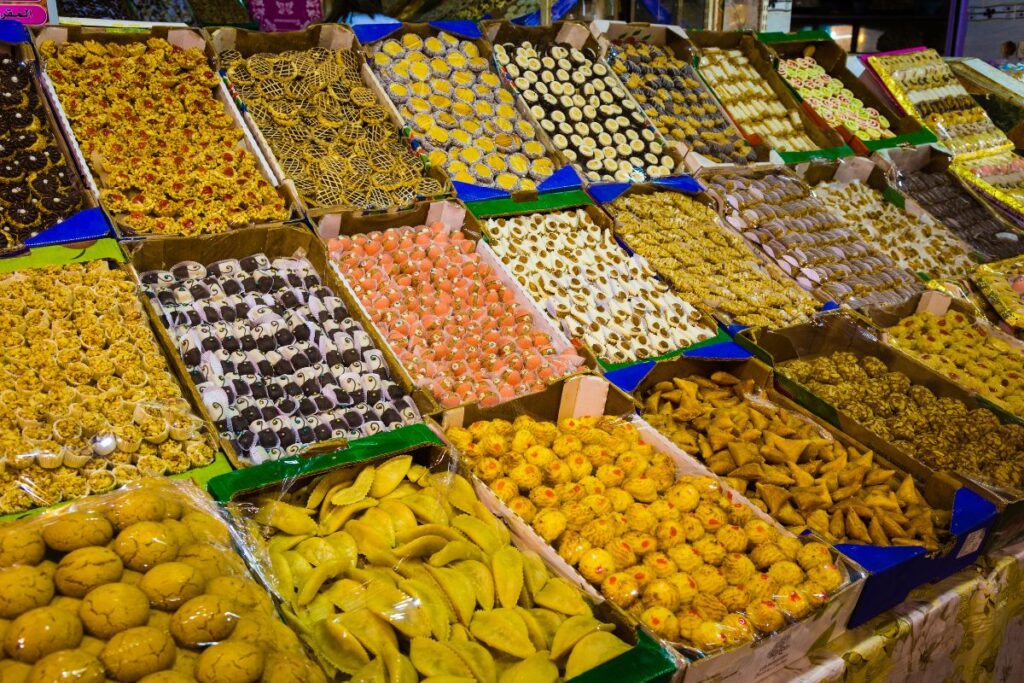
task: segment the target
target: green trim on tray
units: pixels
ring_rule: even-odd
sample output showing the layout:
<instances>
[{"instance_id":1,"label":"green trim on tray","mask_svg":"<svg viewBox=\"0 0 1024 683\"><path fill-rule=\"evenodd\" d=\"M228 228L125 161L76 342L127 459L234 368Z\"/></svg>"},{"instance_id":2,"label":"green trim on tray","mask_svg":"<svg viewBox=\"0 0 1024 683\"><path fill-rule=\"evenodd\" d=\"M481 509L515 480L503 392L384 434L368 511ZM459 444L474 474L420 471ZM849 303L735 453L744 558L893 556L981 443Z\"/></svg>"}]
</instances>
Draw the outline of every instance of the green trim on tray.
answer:
<instances>
[{"instance_id":1,"label":"green trim on tray","mask_svg":"<svg viewBox=\"0 0 1024 683\"><path fill-rule=\"evenodd\" d=\"M569 680L572 683L602 683L608 681L626 681L630 683L668 683L675 674L677 667L674 658L644 631L637 629L637 644L628 651L612 659Z\"/></svg>"},{"instance_id":2,"label":"green trim on tray","mask_svg":"<svg viewBox=\"0 0 1024 683\"><path fill-rule=\"evenodd\" d=\"M935 143L937 140L936 136L929 130L923 126L918 131L897 135L891 138L882 139L871 141L860 140L861 143L871 152L907 145L912 146Z\"/></svg>"},{"instance_id":3,"label":"green trim on tray","mask_svg":"<svg viewBox=\"0 0 1024 683\"><path fill-rule=\"evenodd\" d=\"M234 471L225 455L218 451L212 464L182 473L167 476L166 478L179 480L192 479L201 489L205 489L209 480L220 475ZM99 493L78 499L63 501L55 505L37 508L26 512L0 516L0 524L27 518L35 516L44 512L82 501L103 494Z\"/></svg>"},{"instance_id":4,"label":"green trim on tray","mask_svg":"<svg viewBox=\"0 0 1024 683\"><path fill-rule=\"evenodd\" d=\"M828 32L819 30L809 30L789 33L785 32L760 32L756 33L757 39L766 44L792 42L815 41L821 41L834 42L831 36Z\"/></svg>"},{"instance_id":5,"label":"green trim on tray","mask_svg":"<svg viewBox=\"0 0 1024 683\"><path fill-rule=\"evenodd\" d=\"M72 245L64 245L41 247L34 248L26 255L4 259L0 259L0 273L74 263L80 263L103 259L111 259L123 263L126 259L116 240L109 238L103 238L95 241L84 247Z\"/></svg>"},{"instance_id":6,"label":"green trim on tray","mask_svg":"<svg viewBox=\"0 0 1024 683\"><path fill-rule=\"evenodd\" d=\"M714 336L710 338L687 347L678 349L659 356L651 357L618 363L610 363L598 357L598 363L605 372L609 372L644 363L657 362L674 358L684 353L697 349L719 343L731 341L732 337L723 329L719 328Z\"/></svg>"},{"instance_id":7,"label":"green trim on tray","mask_svg":"<svg viewBox=\"0 0 1024 683\"><path fill-rule=\"evenodd\" d=\"M347 446L340 450L312 457L292 456L229 472L213 478L208 483L208 492L219 502L228 502L240 494L253 491L285 481L320 473L341 466L364 461L384 455L405 452L423 446L444 446L443 442L425 424L415 424L349 442Z\"/></svg>"},{"instance_id":8,"label":"green trim on tray","mask_svg":"<svg viewBox=\"0 0 1024 683\"><path fill-rule=\"evenodd\" d=\"M572 208L595 204L583 189L571 189L539 194L536 199L524 201L517 201L511 198L502 198L469 202L465 204L473 216L478 219Z\"/></svg>"},{"instance_id":9,"label":"green trim on tray","mask_svg":"<svg viewBox=\"0 0 1024 683\"><path fill-rule=\"evenodd\" d=\"M854 156L855 154L849 146L845 144L837 147L800 152L787 152L776 150L786 165L795 164L817 160L834 160L849 156Z\"/></svg>"}]
</instances>

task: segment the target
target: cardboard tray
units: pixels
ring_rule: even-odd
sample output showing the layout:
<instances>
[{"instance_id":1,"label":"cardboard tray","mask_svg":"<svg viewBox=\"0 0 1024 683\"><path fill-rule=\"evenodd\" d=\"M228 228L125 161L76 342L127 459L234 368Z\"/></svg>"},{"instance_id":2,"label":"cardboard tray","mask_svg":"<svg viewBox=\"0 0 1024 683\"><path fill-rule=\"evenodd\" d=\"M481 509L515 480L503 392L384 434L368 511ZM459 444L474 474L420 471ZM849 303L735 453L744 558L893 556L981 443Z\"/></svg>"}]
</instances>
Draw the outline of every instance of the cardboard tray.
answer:
<instances>
[{"instance_id":1,"label":"cardboard tray","mask_svg":"<svg viewBox=\"0 0 1024 683\"><path fill-rule=\"evenodd\" d=\"M744 680L763 680L797 660L827 633L832 638L844 629L864 586L862 569L853 562L837 557L849 580L824 606L807 617L765 638L728 650L707 656L696 651L666 642L664 646L673 649L684 668L677 679L688 683L709 680L721 681L737 676ZM498 418L510 420L521 414L551 421L572 417L610 415L633 421L641 433L642 440L673 459L679 473L711 477L717 480L730 498L749 505L748 501L695 459L683 452L636 415L634 401L602 377L575 377L550 387L545 392L487 409L472 406L447 412L440 416L445 429ZM470 474L478 495L491 510L506 522L519 542L541 554L555 570L596 599L603 599L595 588L564 560L526 523L501 502L482 481ZM788 531L755 507L751 506L757 516L787 535Z\"/></svg>"},{"instance_id":2,"label":"cardboard tray","mask_svg":"<svg viewBox=\"0 0 1024 683\"><path fill-rule=\"evenodd\" d=\"M226 505L242 530L243 547L242 552L263 584L274 596L286 617L291 617L291 611L275 588L274 571L256 549L249 521L252 503L260 494L281 495L299 488L311 478L346 467L363 466L405 453L411 454L415 462L437 472L453 471L456 466L455 460L437 434L427 425L414 425L350 442L344 450L311 458L288 458L219 476L209 481L209 491L218 502ZM677 664L674 658L642 630L633 628L624 616L608 604L591 601L595 616L605 622L615 623L615 634L633 646L629 651L572 679L573 683L597 683L608 680L667 683L676 672ZM513 544L523 550L531 549L513 535Z\"/></svg>"},{"instance_id":3,"label":"cardboard tray","mask_svg":"<svg viewBox=\"0 0 1024 683\"><path fill-rule=\"evenodd\" d=\"M928 581L943 578L968 565L978 556L987 536L991 530L990 545L1002 546L1024 536L1024 504L1009 504L1001 493L960 473L934 469L866 429L850 416L814 394L778 370L775 376L777 386L814 414L870 447L921 481L948 481L955 490L952 505L954 515L952 528L957 540L956 545L941 557L936 557ZM810 323L777 331L747 330L738 335L737 341L757 357L773 366L788 360L826 355L839 351L852 352L859 356L872 355L883 361L890 369L902 372L914 383L926 386L937 396L954 398L966 404L969 409L984 407L969 393L908 356L881 342L874 330L855 316L837 312Z\"/></svg>"},{"instance_id":4,"label":"cardboard tray","mask_svg":"<svg viewBox=\"0 0 1024 683\"><path fill-rule=\"evenodd\" d=\"M588 48L592 49L600 61L604 63L602 47L585 24L574 21L559 21L547 26L519 26L506 21L485 20L481 22L481 28L485 37L491 44L508 42L516 44L528 41L535 46L545 47L555 43L567 45L579 49ZM521 95L508 77L507 73L496 65L498 72L507 88L516 96L518 107L528 115L528 119L542 135L544 131L529 111ZM676 162L672 174L685 173L684 159L677 148L669 144L648 120L645 125L652 130L665 147L668 154ZM555 157L564 165L573 167L586 186L604 184L589 180L584 169L576 164L571 164L563 153L556 151L545 134L543 141ZM609 75L614 76L623 90L636 106L638 111L644 111L609 67Z\"/></svg>"},{"instance_id":5,"label":"cardboard tray","mask_svg":"<svg viewBox=\"0 0 1024 683\"><path fill-rule=\"evenodd\" d=\"M896 111L875 94L846 67L848 54L826 33L819 30L785 34L759 33L758 38L778 60L810 56L832 77L838 80L862 102L867 106L875 109L889 121L894 137L875 140L862 140L842 125L833 128L858 155L866 155L884 148L919 145L935 142L935 135L912 117ZM803 98L791 87L797 100L803 102ZM814 110L809 104L805 104L809 109Z\"/></svg>"},{"instance_id":6,"label":"cardboard tray","mask_svg":"<svg viewBox=\"0 0 1024 683\"><path fill-rule=\"evenodd\" d=\"M25 242L26 248L63 244L84 239L89 240L105 237L111 233L110 224L100 210L95 196L89 190L78 169L55 115L54 110L42 87L38 62L30 42L8 43L0 41L0 55L8 55L26 64L32 77L32 83L46 117L43 123L63 157L73 187L80 192L83 208L71 216L47 228Z\"/></svg>"},{"instance_id":7,"label":"cardboard tray","mask_svg":"<svg viewBox=\"0 0 1024 683\"><path fill-rule=\"evenodd\" d=\"M215 63L220 71L219 53L229 49L236 50L245 57L264 52L277 54L288 51L322 47L333 50L353 50L360 53L360 44L352 30L341 24L316 24L300 31L265 33L232 27L214 29L211 38L212 51L215 55ZM344 206L311 206L300 196L293 181L284 170L258 125L248 112L244 101L238 99L238 107L251 134L258 144L283 191L297 210L316 224L327 214L356 209ZM400 136L406 136L404 122L374 76L364 59L360 68L364 83L375 93L378 102L386 111ZM435 199L452 196L451 184L446 174L438 168L427 168L425 175L438 181L442 188L441 194L427 199ZM416 150L418 142L410 137L407 143ZM230 89L230 79L221 71L222 76Z\"/></svg>"},{"instance_id":8,"label":"cardboard tray","mask_svg":"<svg viewBox=\"0 0 1024 683\"><path fill-rule=\"evenodd\" d=\"M517 201L528 201L544 194L577 190L581 187L583 182L573 167L564 165L562 158L551 151L554 147L545 131L537 125L535 129L537 139L546 149L545 156L553 162L555 169L554 174L537 185L537 190L520 190L510 193L492 186L454 181L449 177L444 169L439 169L452 184L459 199L465 202L505 199ZM491 73L497 74L497 65L493 62L491 42L485 41L476 25L470 22L468 27L462 22L396 23L392 31L384 32L384 27L373 25L367 28L355 27L356 34L367 36L361 43L368 65L371 61L374 51L371 46L386 39L396 39L403 35L411 33L424 38L446 32L476 45L482 57L488 60ZM502 88L514 95L514 105L520 117L525 121L532 122L527 108L521 97L515 97L514 91L502 80ZM370 67L378 94L386 100L390 100L374 69ZM397 104L392 103L392 107L398 112Z\"/></svg>"},{"instance_id":9,"label":"cardboard tray","mask_svg":"<svg viewBox=\"0 0 1024 683\"><path fill-rule=\"evenodd\" d=\"M601 45L601 56L607 61L607 53L617 43L644 43L656 46L669 48L677 58L692 64L695 58L696 48L688 39L681 28L674 26L599 20L594 20L591 24L591 31ZM701 81L702 85L709 93L722 118L730 125L732 132L746 140L758 155L754 163L768 162L782 164L782 158L755 135L747 136L743 135L709 87ZM693 150L683 141L668 139L668 145L677 149L683 157L686 168L692 172L702 168L710 168L734 165L735 164L716 162Z\"/></svg>"},{"instance_id":10,"label":"cardboard tray","mask_svg":"<svg viewBox=\"0 0 1024 683\"><path fill-rule=\"evenodd\" d=\"M741 51L778 99L788 111L796 111L808 136L820 149L803 152L776 150L785 163L789 164L816 159L831 159L852 155L854 151L845 145L841 136L833 130L817 115L797 101L788 87L772 66L771 55L765 45L757 41L751 32L741 31L728 32L714 31L689 31L687 37L697 49L697 70L700 71L700 51L706 48L735 49ZM761 142L760 137L748 135L734 119L734 125L752 142ZM705 86L713 93L715 92L702 75Z\"/></svg>"},{"instance_id":11,"label":"cardboard tray","mask_svg":"<svg viewBox=\"0 0 1024 683\"><path fill-rule=\"evenodd\" d=\"M677 192L685 194L694 201L705 205L714 210L718 216L716 228L739 239L751 255L762 273L780 284L806 292L793 279L767 258L761 250L756 248L737 231L724 220L719 200L713 197L698 183L688 186L678 183L653 182L628 185L620 188L607 187L607 191L591 191L591 193L612 219L614 235L621 246L632 254L628 239L622 236L618 229L619 223L613 210L608 205L619 198L637 195L647 195L663 192ZM734 335L747 326L734 322L729 316L718 311L707 302L699 302L699 306L710 312L729 335Z\"/></svg>"},{"instance_id":12,"label":"cardboard tray","mask_svg":"<svg viewBox=\"0 0 1024 683\"><path fill-rule=\"evenodd\" d=\"M125 244L134 279L141 285L141 274L149 270L168 269L180 261L189 260L207 264L227 258L238 258L261 252L271 258L301 256L307 259L321 277L323 283L342 299L351 315L359 321L384 355L395 380L420 403L412 382L377 331L329 265L329 258L323 245L311 232L303 228L281 225L238 229L226 234L203 237L152 239ZM152 320L157 336L167 355L178 362L183 373L182 381L194 403L198 405L209 424L213 422L199 392L180 359L177 347L169 332L158 319L155 309L147 296L141 295ZM302 452L302 456L333 450L344 444L344 440L331 440L313 444ZM236 468L246 466L230 442L215 430L222 448Z\"/></svg>"},{"instance_id":13,"label":"cardboard tray","mask_svg":"<svg viewBox=\"0 0 1024 683\"><path fill-rule=\"evenodd\" d=\"M849 619L848 628L853 628L902 602L913 588L929 581L940 558L929 556L922 546L881 546L857 543L837 543L833 547L868 572L863 591ZM862 452L871 450L859 440L850 436L812 413L775 389L773 369L755 357L728 361L711 361L681 358L659 363L643 378L631 394L638 405L643 406L643 395L659 382L695 374L706 377L717 371L725 371L743 380L750 379L769 401L812 422L820 429L826 430L837 442ZM959 484L939 475L931 475L926 478L916 477L919 489L932 507L945 510L955 509L954 501ZM887 468L907 472L876 452L874 461ZM810 530L804 533L819 537Z\"/></svg>"},{"instance_id":14,"label":"cardboard tray","mask_svg":"<svg viewBox=\"0 0 1024 683\"><path fill-rule=\"evenodd\" d=\"M326 215L320 225L320 238L326 241L339 235L352 236L401 227L421 225L438 221L461 231L469 238L477 241L477 251L482 261L492 267L500 280L516 294L517 299L530 311L534 325L550 337L555 348L560 351L573 346L544 312L537 308L532 299L513 277L505 270L498 258L484 240L480 223L466 207L457 201L446 200L437 202L421 202L406 210L369 215L352 212ZM335 264L331 263L331 268L337 275L346 292L346 301L352 300L373 329L375 341L384 338L347 280ZM412 393L421 412L425 415L439 413L443 408L429 390L421 388ZM580 372L587 372L596 366L596 360L577 349L585 363ZM402 368L403 377L409 376ZM388 345L388 352L393 354Z\"/></svg>"},{"instance_id":15,"label":"cardboard tray","mask_svg":"<svg viewBox=\"0 0 1024 683\"><path fill-rule=\"evenodd\" d=\"M57 43L95 41L103 44L112 43L123 45L144 42L151 38L162 38L178 48L197 48L204 51L211 69L216 69L216 55L205 33L198 29L157 26L144 30L123 31L117 28L108 28L89 26L47 26L32 28L33 44L36 49L44 40L52 40ZM41 63L41 78L44 91L80 173L94 197L101 206L100 183L86 159L54 87L46 72L46 65ZM281 190L271 169L247 127L226 86L221 81L214 95L243 132L242 148L254 155L257 166L266 180L273 186L284 199L290 218L294 215L294 208L287 195ZM133 239L153 237L153 235L137 233L126 226L111 212L104 207L119 239Z\"/></svg>"}]
</instances>

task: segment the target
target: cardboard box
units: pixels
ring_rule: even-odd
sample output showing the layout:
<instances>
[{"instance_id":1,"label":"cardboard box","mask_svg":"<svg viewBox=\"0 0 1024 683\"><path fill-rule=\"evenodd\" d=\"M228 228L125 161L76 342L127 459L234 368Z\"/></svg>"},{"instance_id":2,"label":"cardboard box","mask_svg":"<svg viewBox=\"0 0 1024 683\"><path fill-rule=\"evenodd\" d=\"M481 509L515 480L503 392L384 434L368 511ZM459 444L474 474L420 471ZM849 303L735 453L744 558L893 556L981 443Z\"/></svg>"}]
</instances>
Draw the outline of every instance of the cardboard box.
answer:
<instances>
[{"instance_id":1,"label":"cardboard box","mask_svg":"<svg viewBox=\"0 0 1024 683\"><path fill-rule=\"evenodd\" d=\"M932 561L921 546L881 546L857 543L836 543L833 547L868 572L863 590L850 616L849 627L853 628L902 602L912 589L937 577L931 577ZM709 376L716 371L724 371L744 380L750 379L768 401L800 416L826 431L837 441L862 453L870 449L861 441L820 418L775 389L772 368L755 357L728 361L711 361L682 358L658 363L640 382L632 392L635 401L642 406L645 394L660 382L691 375ZM924 478L913 472L919 489L933 507L944 510L957 509L951 504L959 485L935 474ZM888 469L907 472L875 449L875 462ZM807 531L811 536L818 537L813 531Z\"/></svg>"},{"instance_id":2,"label":"cardboard box","mask_svg":"<svg viewBox=\"0 0 1024 683\"><path fill-rule=\"evenodd\" d=\"M580 49L590 48L597 57L597 61L603 62L601 45L585 24L574 21L560 21L547 26L518 26L507 21L486 20L481 22L481 28L486 39L491 43L509 43L518 44L529 41L535 48L544 48L556 43ZM672 174L685 173L685 166L682 156L677 149L667 143L648 120L647 125L664 145L668 154L676 162ZM555 149L545 139L545 143L563 165L572 165L586 186L598 184L588 179L583 168L569 162L565 155ZM497 69L507 88L521 100L521 96L503 69ZM639 111L644 111L620 81L620 86ZM538 132L542 130L537 120L531 114L528 118ZM609 75L619 79L609 67ZM523 102L522 110L528 110Z\"/></svg>"},{"instance_id":3,"label":"cardboard box","mask_svg":"<svg viewBox=\"0 0 1024 683\"><path fill-rule=\"evenodd\" d=\"M620 198L636 195L648 195L661 192L676 192L685 194L695 201L705 205L719 213L717 229L739 238L748 250L764 275L787 287L800 288L798 284L775 264L767 259L764 253L755 248L732 227L728 225L722 216L720 202L705 191L704 187L694 179L687 183L682 177L667 180L623 186L606 186L598 188L591 188L591 194L611 217L617 241L632 254L628 239L622 236L618 229L619 223L613 210L608 205ZM733 321L729 315L715 309L715 302L691 302L703 307L712 313L729 335L734 335L747 326Z\"/></svg>"},{"instance_id":4,"label":"cardboard box","mask_svg":"<svg viewBox=\"0 0 1024 683\"><path fill-rule=\"evenodd\" d=\"M453 181L444 169L439 169L451 182L459 199L466 202L512 198L516 201L528 201L542 194L578 190L583 182L572 166L565 166L562 160L549 150L554 150L549 137L541 127L535 127L537 140L547 149L545 156L554 163L555 173L537 185L537 190L519 190L510 193L488 185ZM393 30L385 32L388 25L360 25L353 28L358 36L367 36L360 42L369 64L378 43L390 39L398 39L409 32L424 39L445 32L473 43L488 62L492 73L497 67L492 58L491 44L483 38L477 25L473 22L395 23ZM526 122L532 121L528 109L521 97L515 97L514 104L519 116ZM380 97L390 99L371 66L370 70ZM512 90L502 80L502 88L514 94ZM397 104L392 104L397 113ZM447 149L456 149L453 145Z\"/></svg>"},{"instance_id":5,"label":"cardboard box","mask_svg":"<svg viewBox=\"0 0 1024 683\"><path fill-rule=\"evenodd\" d=\"M810 56L823 68L828 75L840 81L844 87L865 105L876 110L889 121L894 137L863 141L843 125L833 127L856 154L865 155L887 148L925 144L935 142L935 136L912 117L895 110L875 94L846 67L848 54L826 33L819 30L791 33L758 33L758 38L778 60ZM791 85L795 98L813 112L813 107L805 101ZM815 111L819 118L824 119Z\"/></svg>"},{"instance_id":6,"label":"cardboard box","mask_svg":"<svg viewBox=\"0 0 1024 683\"><path fill-rule=\"evenodd\" d=\"M1024 342L1005 333L982 317L977 309L964 300L952 298L942 292L927 291L897 306L863 309L857 313L879 330L879 338L887 344L889 335L886 330L914 313L926 311L940 316L951 310L965 315L976 325L984 328L986 334L999 339L1024 353ZM986 550L1002 547L1024 536L1024 495L996 486L984 484L965 477L965 484L996 505L1000 514L987 543ZM1016 415L1001 405L956 382L952 382L974 398L979 405L987 408L997 415L1002 422L1024 424L1024 416ZM912 355L895 346L896 351L918 362Z\"/></svg>"},{"instance_id":7,"label":"cardboard box","mask_svg":"<svg viewBox=\"0 0 1024 683\"><path fill-rule=\"evenodd\" d=\"M0 35L0 55L9 56L25 64L30 72L32 80L31 86L35 91L45 115L45 120L41 122L64 158L66 170L73 187L79 191L82 201L82 210L42 231L37 235L25 241L25 247L31 248L99 239L108 236L112 230L110 224L99 208L95 196L90 192L78 171L75 162L55 117L54 111L44 92L40 82L39 66L27 32L24 32L24 41L12 43L4 42Z\"/></svg>"},{"instance_id":8,"label":"cardboard box","mask_svg":"<svg viewBox=\"0 0 1024 683\"><path fill-rule=\"evenodd\" d=\"M695 58L696 48L687 38L685 33L680 27L654 24L617 22L619 21L594 20L591 24L591 32L597 37L602 49L602 58L607 59L608 52L618 43L642 43L669 48L678 59L692 64ZM718 109L720 116L731 126L731 132L745 138L757 154L756 162L783 163L781 157L762 142L758 136L743 136L721 104L712 95L711 100ZM716 162L690 148L686 142L668 138L668 145L675 148L683 157L686 168L692 172L702 168L708 168L728 166L733 164ZM711 89L702 84L710 95Z\"/></svg>"},{"instance_id":9,"label":"cardboard box","mask_svg":"<svg viewBox=\"0 0 1024 683\"><path fill-rule=\"evenodd\" d=\"M231 27L214 29L211 38L213 51L218 57L215 62L220 67L219 54L226 50L236 50L245 58L258 53L277 54L288 51L300 51L318 47L334 50L352 50L359 54L361 49L354 33L348 27L338 24L317 24L300 31L267 33ZM246 108L244 100L238 100L246 125L259 146L274 176L291 203L314 224L318 224L326 214L356 209L343 205L330 206L312 205L301 197L294 183L282 166L260 128ZM373 91L379 104L384 108L401 138L405 138L404 123L397 110L383 91L368 65L362 58L360 68L364 83ZM436 180L442 189L438 195L417 198L430 200L451 196L453 191L447 175L438 168L428 168L424 176ZM410 136L407 141L414 150L418 142ZM230 79L222 72L223 77L230 88ZM396 206L390 208L408 208Z\"/></svg>"},{"instance_id":10,"label":"cardboard box","mask_svg":"<svg viewBox=\"0 0 1024 683\"><path fill-rule=\"evenodd\" d=\"M81 43L87 41L95 41L102 44L114 44L125 45L145 42L151 38L165 39L172 45L183 49L196 48L204 51L211 69L215 69L216 56L204 33L196 29L159 26L144 30L126 32L116 28L73 26L48 26L32 29L34 45L37 49L44 41L51 40L59 45L69 42ZM73 131L69 120L43 63L41 77L43 88L79 170L94 198L99 201L101 180L92 170ZM258 145L247 128L226 86L221 81L214 95L242 131L244 136L240 146L255 156L256 164L267 182L276 187L278 183ZM107 211L119 239L133 239L150 236L139 234L129 228L113 212ZM285 194L278 190L286 202L286 208L292 211L292 205Z\"/></svg>"},{"instance_id":11,"label":"cardboard box","mask_svg":"<svg viewBox=\"0 0 1024 683\"><path fill-rule=\"evenodd\" d=\"M716 332L713 337L686 347L675 349L660 356L648 358L636 358L626 362L613 362L601 357L582 339L573 339L560 319L546 311L551 320L588 360L594 359L600 371L609 371L639 362L648 362L677 355L687 351L695 353L719 343L731 341L729 335L718 326L717 322L706 312L701 311L701 321ZM614 234L614 221L588 198L584 194L583 198L573 197L573 201L560 205L549 206L542 210L530 211L516 211L514 206L507 210L493 213L473 212L479 219L501 218L527 214L541 215L566 210L582 209L594 224L600 228L619 244L623 244ZM483 233L489 244L495 242L497 237L488 231L486 225L482 225ZM631 258L646 263L645 259L627 250ZM544 307L530 296L531 300L540 309L544 311ZM507 272L508 266L501 260L501 267ZM596 187L606 188L611 186L605 185Z\"/></svg>"},{"instance_id":12,"label":"cardboard box","mask_svg":"<svg viewBox=\"0 0 1024 683\"><path fill-rule=\"evenodd\" d=\"M243 228L224 234L203 237L150 239L125 244L135 280L141 284L141 273L152 270L166 270L184 260L196 261L205 265L227 258L239 258L262 252L269 258L300 256L306 258L321 277L321 281L343 300L351 315L360 322L379 350L383 353L394 378L420 404L423 399L417 395L412 382L374 326L329 264L329 259L323 244L305 227L282 226ZM178 361L183 371L183 384L208 421L213 423L203 399L180 359L178 347L168 331L159 321L155 308L147 297L143 296L146 308L155 324L154 329L168 356ZM220 445L236 468L247 465L228 438L220 436ZM302 455L334 450L344 445L345 440L332 440L311 444Z\"/></svg>"},{"instance_id":13,"label":"cardboard box","mask_svg":"<svg viewBox=\"0 0 1024 683\"><path fill-rule=\"evenodd\" d=\"M254 501L261 496L280 498L302 487L313 478L343 469L380 462L401 454L411 454L415 463L437 472L451 471L457 466L441 440L427 425L415 425L351 442L344 450L307 459L295 458L274 461L214 478L209 484L210 493L221 503L226 504L236 526L240 527L244 553L250 560L256 574L276 599L286 619L301 637L308 636L307 627L297 619L288 599L284 597L271 562L261 548L263 540L257 537L258 527L250 518ZM620 613L599 601L589 601L598 620L615 625L615 634L633 647L627 652L570 680L576 683L596 683L612 679L632 683L667 683L676 671L676 661L655 640L642 631L633 628ZM527 550L517 537L513 537L514 546ZM314 643L310 643L311 649L320 656Z\"/></svg>"},{"instance_id":14,"label":"cardboard box","mask_svg":"<svg viewBox=\"0 0 1024 683\"><path fill-rule=\"evenodd\" d=\"M708 656L677 644L673 648L686 663L679 679L688 683L700 681L723 681L735 677L745 680L765 679L810 651L819 639L830 638L843 630L863 589L863 571L856 564L836 556L849 581L824 606L807 617L768 637ZM640 431L642 440L674 460L679 474L689 474L719 479L724 492L733 500L750 505L747 500L729 487L700 463L679 449L636 415L633 400L602 378L581 377L569 379L538 394L488 409L472 406L444 413L441 417L444 427L468 426L478 421L500 418L510 420L522 414L553 422L568 417L611 415L632 421ZM506 521L516 538L526 547L537 550L561 574L597 599L601 599L598 591L567 563L526 523L514 513L479 479L470 474L480 498L498 516ZM751 506L756 515L778 529L781 534L790 534L760 510Z\"/></svg>"},{"instance_id":15,"label":"cardboard box","mask_svg":"<svg viewBox=\"0 0 1024 683\"><path fill-rule=\"evenodd\" d=\"M690 41L697 49L697 67L700 72L700 51L706 48L733 49L739 50L748 60L787 111L797 113L809 138L820 149L803 152L776 150L785 163L789 164L816 159L831 159L852 155L853 151L845 145L840 135L826 125L822 119L799 103L772 65L771 56L765 45L757 41L751 32L741 31L722 32L718 31L692 31L687 34ZM739 124L734 121L735 125L748 140L760 142L760 137L748 135ZM714 91L702 75L706 87Z\"/></svg>"},{"instance_id":16,"label":"cardboard box","mask_svg":"<svg viewBox=\"0 0 1024 683\"><path fill-rule=\"evenodd\" d=\"M944 578L969 565L979 556L987 536L997 521L997 506L979 494L985 490L962 474L932 468L868 430L850 416L814 394L802 385L787 377L784 369L776 372L776 382L780 389L814 414L876 451L920 481L926 482L925 493L929 500L951 504L953 515L951 529L954 539L952 546L922 560L920 568L915 570L916 585ZM811 323L777 331L745 330L736 339L758 358L774 366L796 358L812 358L842 351L877 357L892 370L904 373L913 383L925 386L937 396L958 399L972 409L980 405L969 393L912 359L881 342L874 331L851 315L838 312L820 318ZM1017 519L1008 519L1005 513L998 519L1006 537L1017 537L1024 528L1024 515L1013 511Z\"/></svg>"},{"instance_id":17,"label":"cardboard box","mask_svg":"<svg viewBox=\"0 0 1024 683\"><path fill-rule=\"evenodd\" d=\"M410 209L371 215L350 212L326 215L320 222L320 236L325 242L339 235L351 236L402 227L422 225L440 221L452 230L461 230L467 237L476 241L476 252L484 263L490 266L503 284L515 293L517 301L523 304L530 313L535 327L549 336L555 349L559 351L569 349L572 345L544 313L537 308L527 293L503 267L499 259L483 239L480 224L461 202L450 201L420 202ZM428 390L424 388L414 393L418 407L425 415L439 412L443 407ZM331 268L336 272L349 297L355 302L365 319L373 321L346 277L342 275L335 264L331 263ZM586 372L597 364L583 352L585 366L581 367L580 372Z\"/></svg>"}]
</instances>

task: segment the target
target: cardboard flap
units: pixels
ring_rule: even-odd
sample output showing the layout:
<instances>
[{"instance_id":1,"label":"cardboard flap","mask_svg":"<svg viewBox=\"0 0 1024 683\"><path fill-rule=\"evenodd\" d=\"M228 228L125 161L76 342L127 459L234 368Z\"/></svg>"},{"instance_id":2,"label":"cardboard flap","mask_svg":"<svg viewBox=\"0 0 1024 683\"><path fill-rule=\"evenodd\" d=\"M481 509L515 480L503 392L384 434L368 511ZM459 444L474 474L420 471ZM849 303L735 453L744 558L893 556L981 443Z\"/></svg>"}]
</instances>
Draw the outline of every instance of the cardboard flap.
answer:
<instances>
[{"instance_id":1,"label":"cardboard flap","mask_svg":"<svg viewBox=\"0 0 1024 683\"><path fill-rule=\"evenodd\" d=\"M427 223L432 224L438 222L442 223L445 227L451 230L456 230L465 223L466 215L466 210L464 206L446 201L431 203L427 216Z\"/></svg>"}]
</instances>

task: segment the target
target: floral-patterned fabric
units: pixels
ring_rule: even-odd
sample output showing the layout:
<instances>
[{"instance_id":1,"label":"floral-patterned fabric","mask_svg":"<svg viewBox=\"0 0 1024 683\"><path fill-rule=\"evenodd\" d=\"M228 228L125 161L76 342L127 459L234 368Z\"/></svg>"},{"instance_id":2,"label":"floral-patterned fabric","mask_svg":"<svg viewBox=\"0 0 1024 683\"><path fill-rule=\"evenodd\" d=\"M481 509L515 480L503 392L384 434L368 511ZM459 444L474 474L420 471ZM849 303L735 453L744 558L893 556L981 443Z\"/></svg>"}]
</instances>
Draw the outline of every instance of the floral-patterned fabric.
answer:
<instances>
[{"instance_id":1,"label":"floral-patterned fabric","mask_svg":"<svg viewBox=\"0 0 1024 683\"><path fill-rule=\"evenodd\" d=\"M974 683L1024 681L1024 542L1004 550L945 580L916 589L902 605L847 633L777 674L772 682L793 681L804 683L946 683L954 681L970 681Z\"/></svg>"},{"instance_id":2,"label":"floral-patterned fabric","mask_svg":"<svg viewBox=\"0 0 1024 683\"><path fill-rule=\"evenodd\" d=\"M255 21L259 23L261 30L266 32L299 30L314 22L322 20L322 5L320 0L247 0L251 15Z\"/></svg>"}]
</instances>

